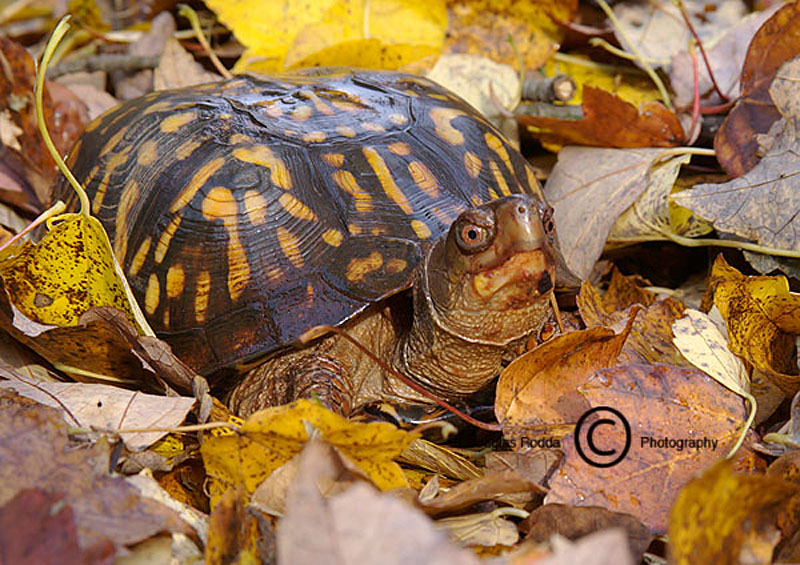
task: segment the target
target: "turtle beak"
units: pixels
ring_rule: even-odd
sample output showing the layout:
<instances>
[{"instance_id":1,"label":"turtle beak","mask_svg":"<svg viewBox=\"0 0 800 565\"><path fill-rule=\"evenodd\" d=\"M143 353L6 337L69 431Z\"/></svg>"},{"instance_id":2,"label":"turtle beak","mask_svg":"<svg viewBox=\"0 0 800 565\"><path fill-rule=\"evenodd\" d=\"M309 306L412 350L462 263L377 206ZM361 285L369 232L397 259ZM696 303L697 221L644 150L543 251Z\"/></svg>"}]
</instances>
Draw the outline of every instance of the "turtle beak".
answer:
<instances>
[{"instance_id":1,"label":"turtle beak","mask_svg":"<svg viewBox=\"0 0 800 565\"><path fill-rule=\"evenodd\" d=\"M520 294L519 299L529 298L533 295L545 295L553 289L555 276L555 259L543 227L536 201L528 197L516 196L496 201L495 215L496 223L496 235L493 244L482 253L480 260L481 268L473 277L473 287L477 295L484 299L490 298L505 288L512 294Z\"/></svg>"}]
</instances>

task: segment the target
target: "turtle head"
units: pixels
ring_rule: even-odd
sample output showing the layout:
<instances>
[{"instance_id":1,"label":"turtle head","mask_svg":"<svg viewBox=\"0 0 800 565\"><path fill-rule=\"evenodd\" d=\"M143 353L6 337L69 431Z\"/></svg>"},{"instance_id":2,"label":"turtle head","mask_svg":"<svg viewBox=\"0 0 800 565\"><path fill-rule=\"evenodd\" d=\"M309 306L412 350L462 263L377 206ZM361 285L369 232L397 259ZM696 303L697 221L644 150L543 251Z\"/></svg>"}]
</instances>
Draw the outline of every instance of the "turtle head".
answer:
<instances>
[{"instance_id":1,"label":"turtle head","mask_svg":"<svg viewBox=\"0 0 800 565\"><path fill-rule=\"evenodd\" d=\"M446 237L438 242L427 258L425 269L429 304L436 320L449 331L469 341L503 345L538 330L545 321L550 309L549 303L555 280L556 260L552 244L553 234L552 208L543 201L527 195L511 195L463 212L452 225Z\"/></svg>"}]
</instances>

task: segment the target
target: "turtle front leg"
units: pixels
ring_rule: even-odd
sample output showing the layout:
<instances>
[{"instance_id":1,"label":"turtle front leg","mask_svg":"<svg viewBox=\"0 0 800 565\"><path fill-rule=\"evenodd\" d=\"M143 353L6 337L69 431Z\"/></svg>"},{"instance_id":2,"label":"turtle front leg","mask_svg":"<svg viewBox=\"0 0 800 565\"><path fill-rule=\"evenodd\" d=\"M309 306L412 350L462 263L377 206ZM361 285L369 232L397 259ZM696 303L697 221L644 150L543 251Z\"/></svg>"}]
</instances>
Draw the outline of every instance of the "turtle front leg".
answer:
<instances>
[{"instance_id":1,"label":"turtle front leg","mask_svg":"<svg viewBox=\"0 0 800 565\"><path fill-rule=\"evenodd\" d=\"M333 411L346 416L351 412L353 398L352 379L348 368L333 356L317 351L302 351L285 355L268 361L247 373L243 381L236 386L228 398L228 405L237 415L244 417L264 408L286 404L301 398L316 398Z\"/></svg>"}]
</instances>

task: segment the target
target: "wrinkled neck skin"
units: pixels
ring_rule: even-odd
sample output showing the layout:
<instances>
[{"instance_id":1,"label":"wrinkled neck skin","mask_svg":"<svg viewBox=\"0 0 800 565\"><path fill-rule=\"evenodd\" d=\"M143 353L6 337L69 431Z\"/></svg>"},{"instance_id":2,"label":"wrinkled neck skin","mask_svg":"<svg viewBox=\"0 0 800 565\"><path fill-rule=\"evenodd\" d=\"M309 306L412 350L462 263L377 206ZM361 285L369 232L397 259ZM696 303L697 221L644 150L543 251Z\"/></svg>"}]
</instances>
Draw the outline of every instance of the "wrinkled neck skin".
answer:
<instances>
[{"instance_id":1,"label":"wrinkled neck skin","mask_svg":"<svg viewBox=\"0 0 800 565\"><path fill-rule=\"evenodd\" d=\"M396 368L436 395L446 399L454 399L466 397L474 393L499 374L504 351L510 343L533 334L537 335L548 318L550 309L549 295L537 296L523 304L496 299L482 300L472 290L471 284L462 284L464 275L446 266L444 241L440 241L426 254L413 287L414 315L411 329L405 338L400 340L395 359Z\"/></svg>"}]
</instances>

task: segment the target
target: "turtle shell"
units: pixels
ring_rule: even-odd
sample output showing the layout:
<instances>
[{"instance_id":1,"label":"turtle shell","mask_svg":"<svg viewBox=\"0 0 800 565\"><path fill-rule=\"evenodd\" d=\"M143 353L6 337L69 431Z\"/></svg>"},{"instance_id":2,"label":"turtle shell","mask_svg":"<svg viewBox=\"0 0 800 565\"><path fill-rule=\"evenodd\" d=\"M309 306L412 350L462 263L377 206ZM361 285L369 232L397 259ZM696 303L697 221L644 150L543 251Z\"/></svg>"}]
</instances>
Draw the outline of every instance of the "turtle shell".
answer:
<instances>
[{"instance_id":1,"label":"turtle shell","mask_svg":"<svg viewBox=\"0 0 800 565\"><path fill-rule=\"evenodd\" d=\"M155 93L125 103L92 122L69 156L69 166L88 191L93 214L103 222L135 295L156 332L170 343L175 353L203 375L260 356L287 344L315 325L341 323L375 302L408 287L426 246L441 236L462 210L506 194L521 193L540 195L531 167L491 124L460 98L427 79L399 73L333 70L272 78L240 77L224 82ZM63 180L55 190L56 197L69 196L70 190Z\"/></svg>"}]
</instances>

